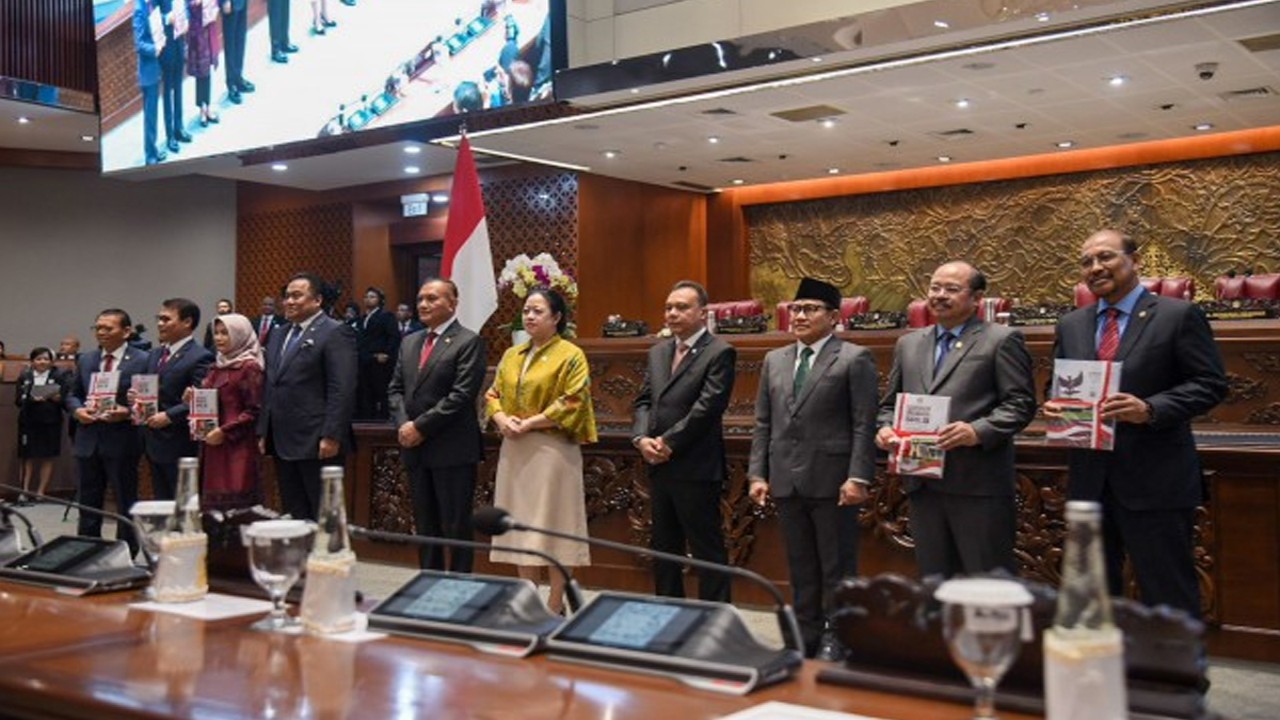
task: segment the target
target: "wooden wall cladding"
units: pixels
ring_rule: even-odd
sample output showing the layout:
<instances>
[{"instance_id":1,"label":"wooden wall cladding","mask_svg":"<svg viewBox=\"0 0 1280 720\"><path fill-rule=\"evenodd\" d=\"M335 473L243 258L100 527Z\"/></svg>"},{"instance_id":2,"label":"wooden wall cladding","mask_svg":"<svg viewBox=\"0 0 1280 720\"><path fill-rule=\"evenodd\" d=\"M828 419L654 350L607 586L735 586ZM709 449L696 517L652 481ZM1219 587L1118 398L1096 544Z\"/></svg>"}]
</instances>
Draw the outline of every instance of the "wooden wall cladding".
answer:
<instances>
[{"instance_id":1,"label":"wooden wall cladding","mask_svg":"<svg viewBox=\"0 0 1280 720\"><path fill-rule=\"evenodd\" d=\"M931 270L946 260L962 257L987 273L991 294L1033 302L1068 303L1076 281L1075 261L1081 241L1097 229L1116 226L1132 234L1144 249L1144 275L1194 276L1200 296L1211 293L1213 278L1230 270L1276 271L1280 246L1280 152L1265 153L1073 174L750 206L745 209L750 250L752 295L765 301L767 307L790 296L800 276L814 276L840 286L846 295L867 295L876 309L902 309L910 299L923 296Z\"/></svg>"},{"instance_id":2,"label":"wooden wall cladding","mask_svg":"<svg viewBox=\"0 0 1280 720\"><path fill-rule=\"evenodd\" d=\"M84 0L4 0L0 5L0 75L90 93L96 92L95 51L92 4Z\"/></svg>"},{"instance_id":3,"label":"wooden wall cladding","mask_svg":"<svg viewBox=\"0 0 1280 720\"><path fill-rule=\"evenodd\" d=\"M347 202L304 207L271 209L239 215L237 225L236 262L237 269L236 306L251 317L256 315L265 296L277 297L290 275L304 271L314 273L327 282L338 283L343 290L339 307L349 299L353 273L353 233L352 206Z\"/></svg>"}]
</instances>

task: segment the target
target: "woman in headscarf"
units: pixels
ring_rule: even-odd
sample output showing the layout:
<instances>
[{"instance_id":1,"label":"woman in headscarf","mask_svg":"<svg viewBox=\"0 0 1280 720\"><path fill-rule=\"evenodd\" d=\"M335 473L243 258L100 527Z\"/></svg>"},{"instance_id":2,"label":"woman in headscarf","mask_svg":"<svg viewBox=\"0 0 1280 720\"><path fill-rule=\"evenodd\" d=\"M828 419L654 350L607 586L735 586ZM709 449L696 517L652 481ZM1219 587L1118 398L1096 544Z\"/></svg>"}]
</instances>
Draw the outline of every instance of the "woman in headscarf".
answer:
<instances>
[{"instance_id":1,"label":"woman in headscarf","mask_svg":"<svg viewBox=\"0 0 1280 720\"><path fill-rule=\"evenodd\" d=\"M252 323L245 316L233 313L219 316L214 320L213 337L217 351L216 364L203 380L203 388L217 389L218 427L208 433L202 445L201 462L203 473L202 505L206 508L223 510L253 506L261 501L258 461L258 446L255 430L262 403L264 373L263 354Z\"/></svg>"}]
</instances>

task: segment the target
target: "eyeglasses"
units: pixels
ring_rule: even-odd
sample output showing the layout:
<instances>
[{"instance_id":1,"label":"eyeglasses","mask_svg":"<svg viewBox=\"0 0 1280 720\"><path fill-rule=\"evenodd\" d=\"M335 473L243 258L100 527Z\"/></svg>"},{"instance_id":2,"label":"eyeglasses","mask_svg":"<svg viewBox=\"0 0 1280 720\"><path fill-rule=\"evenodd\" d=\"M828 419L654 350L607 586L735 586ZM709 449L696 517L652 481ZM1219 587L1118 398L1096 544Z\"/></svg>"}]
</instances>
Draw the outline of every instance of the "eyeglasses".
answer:
<instances>
[{"instance_id":1,"label":"eyeglasses","mask_svg":"<svg viewBox=\"0 0 1280 720\"><path fill-rule=\"evenodd\" d=\"M967 287L956 285L931 284L927 289L930 295L943 294L951 296L960 294L967 290Z\"/></svg>"},{"instance_id":2,"label":"eyeglasses","mask_svg":"<svg viewBox=\"0 0 1280 720\"><path fill-rule=\"evenodd\" d=\"M1106 265L1110 264L1128 253L1122 253L1108 250L1104 250L1093 255L1087 255L1082 257L1080 261L1080 265L1082 269L1087 270L1093 267L1095 263Z\"/></svg>"},{"instance_id":3,"label":"eyeglasses","mask_svg":"<svg viewBox=\"0 0 1280 720\"><path fill-rule=\"evenodd\" d=\"M794 303L787 306L788 312L794 316L799 316L803 315L812 316L822 312L830 310L830 308L824 304L810 303Z\"/></svg>"}]
</instances>

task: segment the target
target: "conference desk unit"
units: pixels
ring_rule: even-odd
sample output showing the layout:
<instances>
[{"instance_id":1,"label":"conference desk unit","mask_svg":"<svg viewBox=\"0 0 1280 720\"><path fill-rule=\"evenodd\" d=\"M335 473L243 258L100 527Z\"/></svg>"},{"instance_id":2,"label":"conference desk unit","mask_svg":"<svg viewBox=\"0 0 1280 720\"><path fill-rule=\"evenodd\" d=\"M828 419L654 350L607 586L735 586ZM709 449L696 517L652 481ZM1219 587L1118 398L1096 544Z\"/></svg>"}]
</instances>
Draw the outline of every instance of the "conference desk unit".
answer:
<instances>
[{"instance_id":1,"label":"conference desk unit","mask_svg":"<svg viewBox=\"0 0 1280 720\"><path fill-rule=\"evenodd\" d=\"M1213 323L1231 384L1228 399L1195 425L1210 498L1197 515L1197 557L1212 654L1280 663L1280 427L1280 320L1246 320ZM646 351L658 339L577 339L589 358L601 442L584 447L585 492L591 534L647 547L650 535L646 466L630 443L631 405L644 377ZM767 334L725 336L738 350L736 381L724 423L730 476L721 501L728 554L732 563L753 569L782 586L789 584L783 542L772 504L758 509L748 500L746 475L757 385L765 352L792 341L788 334ZM1039 420L1018 441L1018 558L1021 576L1058 586L1067 476L1065 450L1045 446ZM390 426L357 425L358 447L349 462L352 521L372 529L413 532L409 484L400 462L394 431ZM881 461L878 482L861 511L860 572L865 575L893 572L916 577L906 498L895 479L884 475ZM578 572L584 586L651 593L652 581L648 562L616 552L592 550L593 565ZM903 330L843 332L842 337L872 350L882 386L891 366L893 346ZM1052 363L1053 326L1022 328L1033 356L1038 388L1045 388ZM491 504L499 438L488 432L476 495L476 505ZM356 546L363 557L416 565L412 549L362 543ZM765 606L770 601L760 589L735 581L734 601ZM510 573L510 567L488 565L485 552L477 554L477 571Z\"/></svg>"},{"instance_id":2,"label":"conference desk unit","mask_svg":"<svg viewBox=\"0 0 1280 720\"><path fill-rule=\"evenodd\" d=\"M208 622L128 607L138 596L128 593L76 598L0 580L0 717L88 719L176 718L413 719L454 720L464 718L527 720L630 720L718 718L769 700L894 720L960 720L973 714L967 705L817 683L815 677L822 663L807 662L797 678L739 698L687 688L671 680L548 660L540 656L523 659L486 655L462 646L393 636L355 644L305 635L284 635L248 630L256 616ZM1027 720L1034 716L1001 711L1004 720Z\"/></svg>"}]
</instances>

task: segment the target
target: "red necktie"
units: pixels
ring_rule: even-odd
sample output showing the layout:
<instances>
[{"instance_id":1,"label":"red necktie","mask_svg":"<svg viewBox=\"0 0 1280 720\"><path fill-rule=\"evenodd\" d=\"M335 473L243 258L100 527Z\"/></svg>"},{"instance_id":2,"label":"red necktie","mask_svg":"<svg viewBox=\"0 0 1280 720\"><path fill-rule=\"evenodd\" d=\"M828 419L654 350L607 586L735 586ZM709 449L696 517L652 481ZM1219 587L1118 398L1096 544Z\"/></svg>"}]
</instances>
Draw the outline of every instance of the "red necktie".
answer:
<instances>
[{"instance_id":1,"label":"red necktie","mask_svg":"<svg viewBox=\"0 0 1280 720\"><path fill-rule=\"evenodd\" d=\"M420 354L419 367L420 370L425 367L430 356L438 334L430 331L427 335Z\"/></svg>"},{"instance_id":2,"label":"red necktie","mask_svg":"<svg viewBox=\"0 0 1280 720\"><path fill-rule=\"evenodd\" d=\"M162 349L162 353L157 366L157 371L163 371L167 365L170 357L170 350L168 346L166 346Z\"/></svg>"},{"instance_id":3,"label":"red necktie","mask_svg":"<svg viewBox=\"0 0 1280 720\"><path fill-rule=\"evenodd\" d=\"M114 365L114 354L107 354L104 359L103 368L103 372L112 372Z\"/></svg>"},{"instance_id":4,"label":"red necktie","mask_svg":"<svg viewBox=\"0 0 1280 720\"><path fill-rule=\"evenodd\" d=\"M1110 307L1105 310L1106 317L1101 340L1097 349L1097 359L1105 361L1112 361L1115 357L1120 341L1120 337L1118 319L1120 312L1116 307Z\"/></svg>"},{"instance_id":5,"label":"red necktie","mask_svg":"<svg viewBox=\"0 0 1280 720\"><path fill-rule=\"evenodd\" d=\"M264 317L261 321L261 325L259 335L259 339L260 343L265 345L270 327L270 319Z\"/></svg>"}]
</instances>

